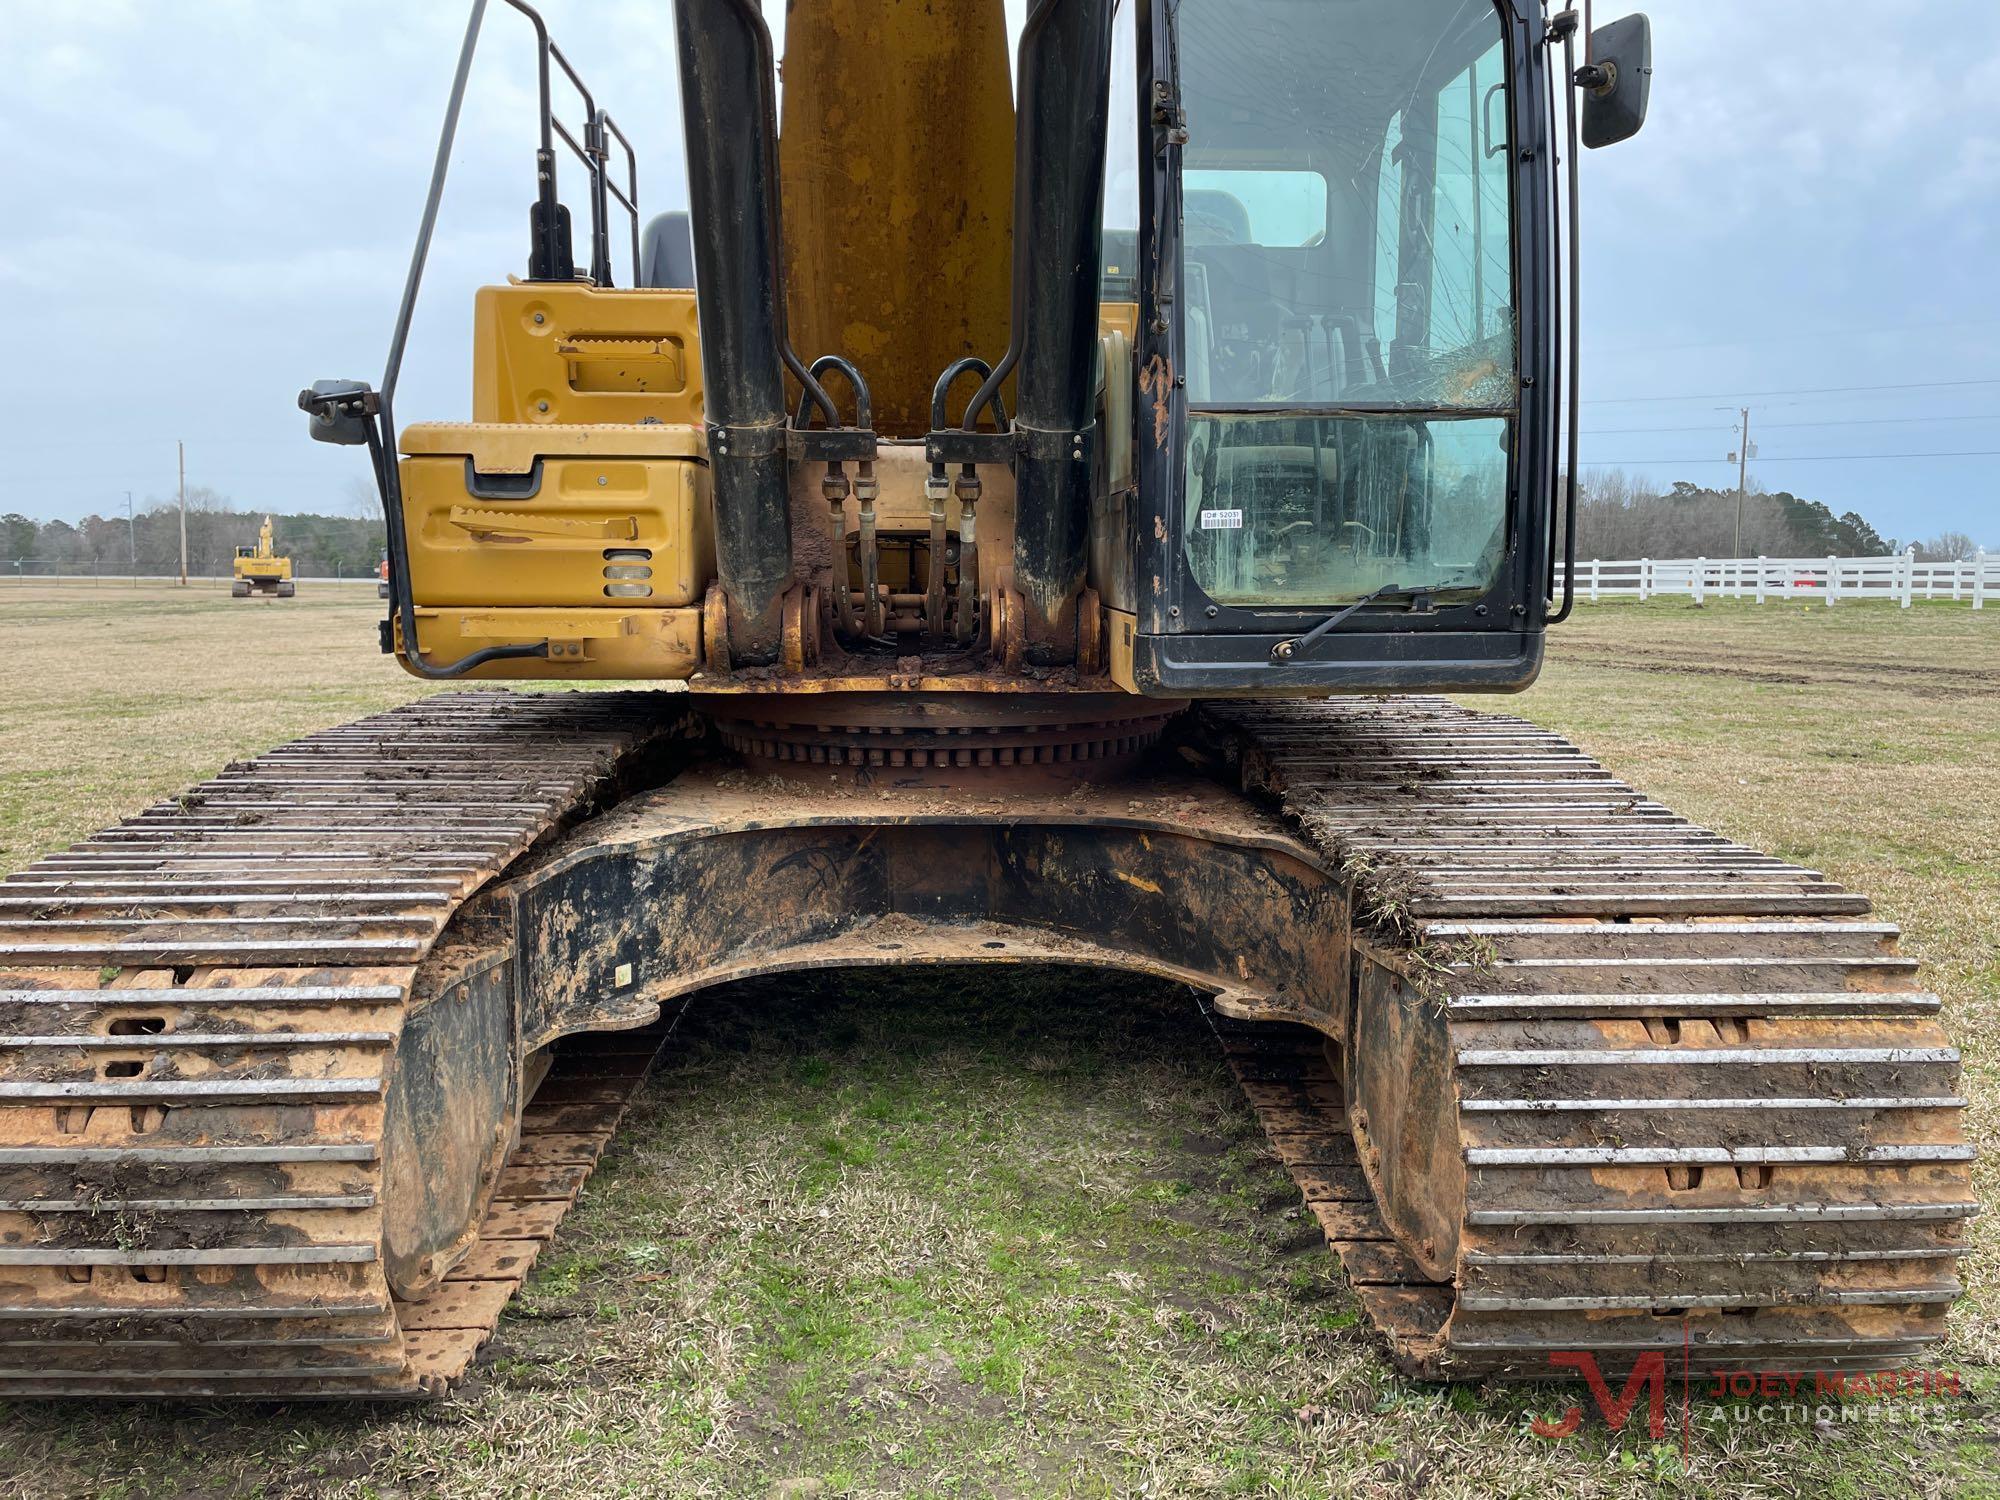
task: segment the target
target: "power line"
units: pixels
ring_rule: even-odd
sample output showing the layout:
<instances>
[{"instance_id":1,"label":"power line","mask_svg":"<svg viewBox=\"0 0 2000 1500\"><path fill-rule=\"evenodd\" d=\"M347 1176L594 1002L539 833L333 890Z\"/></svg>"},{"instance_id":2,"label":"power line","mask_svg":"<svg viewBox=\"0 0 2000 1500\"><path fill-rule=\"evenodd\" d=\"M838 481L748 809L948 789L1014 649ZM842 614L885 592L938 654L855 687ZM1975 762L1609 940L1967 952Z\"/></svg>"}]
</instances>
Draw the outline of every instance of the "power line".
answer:
<instances>
[{"instance_id":1,"label":"power line","mask_svg":"<svg viewBox=\"0 0 2000 1500\"><path fill-rule=\"evenodd\" d=\"M1804 331L1787 334L1761 333L1747 338L1654 345L1628 345L1590 350L1593 355L1652 354L1726 347L1761 346L1777 343L1795 343L1871 336L1936 328L1962 328L1988 326L1999 320L1950 318L1868 328L1850 327Z\"/></svg>"},{"instance_id":2,"label":"power line","mask_svg":"<svg viewBox=\"0 0 2000 1500\"><path fill-rule=\"evenodd\" d=\"M1805 386L1796 390L1710 390L1686 396L1597 396L1584 402L1584 406L1637 406L1642 402L1700 402L1748 396L1842 396L1868 390L1943 390L1948 386L2000 386L2000 376L1985 376L1979 380L1913 380L1899 386Z\"/></svg>"},{"instance_id":3,"label":"power line","mask_svg":"<svg viewBox=\"0 0 2000 1500\"><path fill-rule=\"evenodd\" d=\"M1828 455L1761 455L1758 461L1764 463L1780 463L1940 458L1962 458L2000 456L2000 450L1975 450L1971 451ZM1702 464L1735 463L1736 459L1669 457L1641 459L1590 459L1592 465L1623 464Z\"/></svg>"},{"instance_id":4,"label":"power line","mask_svg":"<svg viewBox=\"0 0 2000 1500\"><path fill-rule=\"evenodd\" d=\"M1760 424L1764 429L1781 428L1785 429L1802 428L1845 427L1861 425L1899 425L1970 421L2000 421L2000 413L1892 418L1822 420L1806 422L1767 422ZM1696 426L1627 428L1623 429L1595 428L1586 430L1582 436L1706 432L1715 432L1726 424L1705 424Z\"/></svg>"},{"instance_id":5,"label":"power line","mask_svg":"<svg viewBox=\"0 0 2000 1500\"><path fill-rule=\"evenodd\" d=\"M117 469L77 470L64 468L58 476L45 480L32 477L12 478L0 483L0 493L15 491L23 493L38 492L72 480L105 480L107 488L122 488L123 482L137 474L149 472L150 466L135 465ZM259 467L239 471L229 468L224 460L212 466L210 471L226 482L234 484L253 484L280 480L341 479L358 476L359 470L352 476L324 468L300 469Z\"/></svg>"},{"instance_id":6,"label":"power line","mask_svg":"<svg viewBox=\"0 0 2000 1500\"><path fill-rule=\"evenodd\" d=\"M303 441L295 433L281 437L275 434L251 435L237 433L205 437L199 434L192 440L210 442L219 447L238 448L255 446L300 448ZM146 437L135 437L91 442L91 448L157 449L163 446L161 439ZM73 441L51 440L39 442L10 443L10 449L48 450L73 449Z\"/></svg>"}]
</instances>

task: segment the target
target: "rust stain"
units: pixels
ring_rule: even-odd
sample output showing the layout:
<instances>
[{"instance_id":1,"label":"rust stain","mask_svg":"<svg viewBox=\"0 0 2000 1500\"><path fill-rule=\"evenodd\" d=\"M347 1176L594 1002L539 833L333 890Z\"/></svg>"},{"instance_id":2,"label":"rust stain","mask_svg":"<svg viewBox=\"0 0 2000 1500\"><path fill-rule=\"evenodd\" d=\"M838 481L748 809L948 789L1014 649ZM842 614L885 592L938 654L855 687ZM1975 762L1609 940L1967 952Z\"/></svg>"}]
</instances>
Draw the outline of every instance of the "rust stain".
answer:
<instances>
[{"instance_id":1,"label":"rust stain","mask_svg":"<svg viewBox=\"0 0 2000 1500\"><path fill-rule=\"evenodd\" d=\"M1151 397L1153 405L1153 436L1156 447L1165 449L1171 424L1170 396L1173 385L1172 365L1162 356L1156 355L1140 370L1139 385L1142 392Z\"/></svg>"}]
</instances>

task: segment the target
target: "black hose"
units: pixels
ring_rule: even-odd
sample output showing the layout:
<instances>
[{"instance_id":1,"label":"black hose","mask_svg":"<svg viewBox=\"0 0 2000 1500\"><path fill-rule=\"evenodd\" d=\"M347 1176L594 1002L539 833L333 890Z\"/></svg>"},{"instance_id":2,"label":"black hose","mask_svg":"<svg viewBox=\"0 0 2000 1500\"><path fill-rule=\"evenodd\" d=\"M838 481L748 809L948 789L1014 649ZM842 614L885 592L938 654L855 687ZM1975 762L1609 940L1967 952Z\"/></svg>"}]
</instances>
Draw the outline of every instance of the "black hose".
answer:
<instances>
[{"instance_id":1,"label":"black hose","mask_svg":"<svg viewBox=\"0 0 2000 1500\"><path fill-rule=\"evenodd\" d=\"M933 387L931 410L931 428L934 432L943 430L946 422L946 411L951 387L966 373L976 373L984 379L993 375L992 367L976 356L965 356L954 362L941 373ZM1001 394L996 385L985 405L994 418L996 431L1005 432L1010 425ZM970 428L976 423L978 409L976 405L967 412L963 427Z\"/></svg>"},{"instance_id":2,"label":"black hose","mask_svg":"<svg viewBox=\"0 0 2000 1500\"><path fill-rule=\"evenodd\" d=\"M865 379L853 363L838 355L822 355L811 364L810 372L815 378L829 371L839 372L847 381L855 399L856 416L855 427L862 430L872 430L872 397ZM793 424L795 428L804 429L809 426L808 408L811 403L811 393L803 390ZM829 420L828 426L837 425L837 420Z\"/></svg>"}]
</instances>

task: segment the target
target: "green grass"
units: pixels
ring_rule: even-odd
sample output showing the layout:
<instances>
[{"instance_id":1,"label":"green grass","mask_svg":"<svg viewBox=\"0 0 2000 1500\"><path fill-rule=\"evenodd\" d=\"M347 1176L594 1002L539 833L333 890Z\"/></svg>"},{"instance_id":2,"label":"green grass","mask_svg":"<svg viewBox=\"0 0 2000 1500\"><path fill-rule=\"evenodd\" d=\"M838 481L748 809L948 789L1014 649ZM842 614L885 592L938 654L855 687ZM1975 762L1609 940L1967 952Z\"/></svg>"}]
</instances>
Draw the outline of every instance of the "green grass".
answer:
<instances>
[{"instance_id":1,"label":"green grass","mask_svg":"<svg viewBox=\"0 0 2000 1500\"><path fill-rule=\"evenodd\" d=\"M2000 1231L1977 1220L1945 1365L1965 1371L1974 1393L1893 1427L1740 1420L1738 1407L1662 1443L1594 1423L1558 1442L1528 1428L1575 1397L1550 1390L1410 1384L1393 1373L1221 1065L1199 1007L1182 991L1077 973L977 971L788 978L701 996L685 1011L666 1062L464 1389L435 1409L0 1409L0 1492L14 1495L646 1495L1903 1495L2000 1494ZM1558 638L1544 683L1506 708L1570 733L1663 801L1873 893L1930 969L1964 1052L1981 1199L1994 1204L2000 1122L2000 611L1654 603L1587 608ZM371 649L372 600L82 599L34 589L0 607L9 718L0 728L0 865L14 866L258 746L419 692Z\"/></svg>"}]
</instances>

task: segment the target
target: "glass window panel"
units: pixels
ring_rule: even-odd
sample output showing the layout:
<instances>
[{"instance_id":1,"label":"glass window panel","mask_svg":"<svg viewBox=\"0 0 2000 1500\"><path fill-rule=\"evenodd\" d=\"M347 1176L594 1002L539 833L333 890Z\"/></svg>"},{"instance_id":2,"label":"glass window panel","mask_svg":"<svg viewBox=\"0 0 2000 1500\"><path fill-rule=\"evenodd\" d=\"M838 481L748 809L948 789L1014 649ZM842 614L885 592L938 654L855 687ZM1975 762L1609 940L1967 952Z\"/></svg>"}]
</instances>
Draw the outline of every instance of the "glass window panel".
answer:
<instances>
[{"instance_id":1,"label":"glass window panel","mask_svg":"<svg viewBox=\"0 0 2000 1500\"><path fill-rule=\"evenodd\" d=\"M1182 90L1190 132L1183 171L1183 321L1189 406L1187 548L1197 579L1217 598L1240 604L1340 603L1390 583L1486 588L1497 575L1504 544L1510 446L1518 395L1505 33L1491 0L1185 0L1177 10ZM1401 408L1410 415L1355 416L1355 405Z\"/></svg>"},{"instance_id":2,"label":"glass window panel","mask_svg":"<svg viewBox=\"0 0 2000 1500\"><path fill-rule=\"evenodd\" d=\"M1222 604L1308 606L1357 598L1387 584L1481 592L1491 584L1504 549L1505 509L1494 497L1505 493L1511 423L1503 417L1427 418L1394 414L1328 416L1196 412L1190 420L1186 554L1203 590Z\"/></svg>"},{"instance_id":3,"label":"glass window panel","mask_svg":"<svg viewBox=\"0 0 2000 1500\"><path fill-rule=\"evenodd\" d=\"M1135 304L1138 299L1138 229L1140 210L1135 20L1136 0L1114 0L1105 187L1102 206L1102 258L1100 304Z\"/></svg>"},{"instance_id":4,"label":"glass window panel","mask_svg":"<svg viewBox=\"0 0 2000 1500\"><path fill-rule=\"evenodd\" d=\"M1190 242L1298 247L1321 243L1327 229L1328 191L1326 180L1316 172L1292 169L1240 169L1232 170L1189 170L1184 173L1183 217Z\"/></svg>"}]
</instances>

